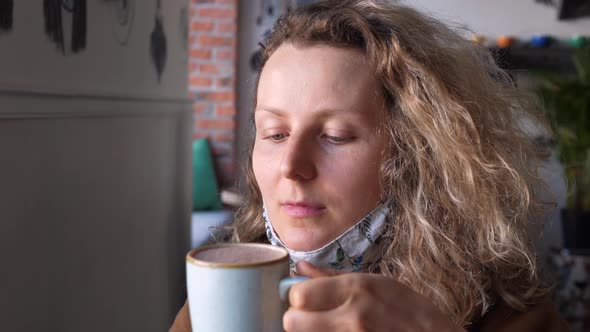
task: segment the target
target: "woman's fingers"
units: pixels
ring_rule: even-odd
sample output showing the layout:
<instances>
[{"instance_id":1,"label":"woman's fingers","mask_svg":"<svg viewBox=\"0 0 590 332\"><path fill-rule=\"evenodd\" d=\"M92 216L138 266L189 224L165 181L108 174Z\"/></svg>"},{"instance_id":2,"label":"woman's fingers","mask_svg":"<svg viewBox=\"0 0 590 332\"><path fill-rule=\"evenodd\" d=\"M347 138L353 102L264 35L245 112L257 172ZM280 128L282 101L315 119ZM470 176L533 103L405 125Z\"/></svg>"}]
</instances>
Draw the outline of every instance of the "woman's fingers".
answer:
<instances>
[{"instance_id":1,"label":"woman's fingers","mask_svg":"<svg viewBox=\"0 0 590 332\"><path fill-rule=\"evenodd\" d=\"M334 313L330 311L304 311L291 308L283 315L283 329L288 332L297 332L320 331L340 331L335 324L338 321L334 319Z\"/></svg>"},{"instance_id":2,"label":"woman's fingers","mask_svg":"<svg viewBox=\"0 0 590 332\"><path fill-rule=\"evenodd\" d=\"M354 305L348 302L334 309L330 310L309 311L301 310L291 307L285 314L283 318L283 327L287 332L314 331L339 331L343 332L348 331L398 331L393 324L378 324L381 322L376 321L371 306L365 301L361 301L365 303L358 303ZM402 331L411 331L412 329L399 330ZM395 316L395 312L394 314L388 316Z\"/></svg>"},{"instance_id":3,"label":"woman's fingers","mask_svg":"<svg viewBox=\"0 0 590 332\"><path fill-rule=\"evenodd\" d=\"M456 331L460 330L451 320L423 296L387 277L362 273L349 273L335 276L322 276L304 281L293 286L289 293L290 308L285 315L283 323L285 329L290 332L303 331L362 331L366 330L377 331ZM311 275L319 274L312 265L307 266L303 262L302 270Z\"/></svg>"},{"instance_id":4,"label":"woman's fingers","mask_svg":"<svg viewBox=\"0 0 590 332\"><path fill-rule=\"evenodd\" d=\"M309 311L328 310L333 309L338 307L346 301L350 294L348 282L350 284L349 277L345 275L331 277L321 277L308 280L292 286L289 292L289 304L296 309Z\"/></svg>"}]
</instances>

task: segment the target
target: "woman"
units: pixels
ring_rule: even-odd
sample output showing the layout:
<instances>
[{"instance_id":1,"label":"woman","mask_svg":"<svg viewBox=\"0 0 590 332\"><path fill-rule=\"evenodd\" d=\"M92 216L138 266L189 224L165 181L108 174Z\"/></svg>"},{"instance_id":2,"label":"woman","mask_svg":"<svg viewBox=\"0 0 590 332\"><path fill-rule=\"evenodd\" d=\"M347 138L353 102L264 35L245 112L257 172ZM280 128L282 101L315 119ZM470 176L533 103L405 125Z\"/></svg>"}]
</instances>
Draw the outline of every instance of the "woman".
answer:
<instances>
[{"instance_id":1,"label":"woman","mask_svg":"<svg viewBox=\"0 0 590 332\"><path fill-rule=\"evenodd\" d=\"M313 278L290 289L290 307L282 320L286 331L509 331L558 331L567 329L550 304L543 299L548 291L539 284L536 262L524 230L540 209L532 191L538 152L518 125L517 118L531 116L541 118L530 101L515 89L509 77L495 65L486 52L442 24L407 7L371 0L324 1L294 10L279 20L264 48L261 72L258 80L254 114L256 131L247 172L251 190L248 203L238 214L232 230L233 242L268 242L286 247L292 257L294 273ZM179 314L171 331L191 330L186 305Z\"/></svg>"}]
</instances>

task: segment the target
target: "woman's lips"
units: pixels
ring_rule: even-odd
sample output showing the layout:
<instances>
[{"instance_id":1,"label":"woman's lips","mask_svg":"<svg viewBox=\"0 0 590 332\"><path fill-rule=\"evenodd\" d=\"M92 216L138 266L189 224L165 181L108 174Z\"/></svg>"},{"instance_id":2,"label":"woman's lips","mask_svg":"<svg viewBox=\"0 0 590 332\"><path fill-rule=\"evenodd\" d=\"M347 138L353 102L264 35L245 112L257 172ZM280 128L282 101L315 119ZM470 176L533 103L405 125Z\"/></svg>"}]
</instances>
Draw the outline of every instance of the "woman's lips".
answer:
<instances>
[{"instance_id":1,"label":"woman's lips","mask_svg":"<svg viewBox=\"0 0 590 332\"><path fill-rule=\"evenodd\" d=\"M325 206L312 205L303 203L293 203L289 202L281 204L282 209L289 215L295 217L308 217L317 215L325 211Z\"/></svg>"}]
</instances>

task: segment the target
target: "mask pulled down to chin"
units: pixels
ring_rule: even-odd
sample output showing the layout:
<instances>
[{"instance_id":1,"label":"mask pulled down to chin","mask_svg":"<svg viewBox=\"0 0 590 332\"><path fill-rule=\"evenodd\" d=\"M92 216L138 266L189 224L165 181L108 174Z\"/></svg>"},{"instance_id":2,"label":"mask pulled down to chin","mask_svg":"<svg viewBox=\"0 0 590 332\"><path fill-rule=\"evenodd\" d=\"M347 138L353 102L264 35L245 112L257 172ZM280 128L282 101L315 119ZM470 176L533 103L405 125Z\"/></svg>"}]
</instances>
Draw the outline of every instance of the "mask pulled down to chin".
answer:
<instances>
[{"instance_id":1,"label":"mask pulled down to chin","mask_svg":"<svg viewBox=\"0 0 590 332\"><path fill-rule=\"evenodd\" d=\"M292 274L296 273L296 264L303 259L320 268L326 268L344 272L363 272L372 263L366 260L366 253L377 245L386 229L389 208L383 203L369 213L354 225L336 238L320 248L310 251L297 251L291 249L281 242L273 227L264 204L263 205L263 216L266 230L266 234L271 244L285 248L288 252L290 256L290 268Z\"/></svg>"}]
</instances>

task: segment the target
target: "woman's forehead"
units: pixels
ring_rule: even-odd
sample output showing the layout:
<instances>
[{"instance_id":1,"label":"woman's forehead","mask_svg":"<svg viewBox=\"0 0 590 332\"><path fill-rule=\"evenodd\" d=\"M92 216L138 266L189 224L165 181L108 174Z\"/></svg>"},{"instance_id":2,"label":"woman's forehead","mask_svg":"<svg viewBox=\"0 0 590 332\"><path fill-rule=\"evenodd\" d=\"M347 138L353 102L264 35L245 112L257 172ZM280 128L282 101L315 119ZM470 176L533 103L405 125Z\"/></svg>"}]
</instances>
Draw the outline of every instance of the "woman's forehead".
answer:
<instances>
[{"instance_id":1,"label":"woman's forehead","mask_svg":"<svg viewBox=\"0 0 590 332\"><path fill-rule=\"evenodd\" d=\"M276 49L266 62L261 75L270 70L276 71L278 69L294 69L298 70L311 69L309 72L313 72L314 69L323 72L328 70L346 73L353 73L357 71L372 72L370 67L363 52L357 49L336 47L322 44L302 44L285 43Z\"/></svg>"},{"instance_id":2,"label":"woman's forehead","mask_svg":"<svg viewBox=\"0 0 590 332\"><path fill-rule=\"evenodd\" d=\"M332 47L328 46L307 46L301 47L285 44L277 49L269 59L263 69L258 86L257 97L257 108L262 107L275 109L294 108L301 107L307 109L341 109L374 102L379 98L377 81L372 69L365 60L361 52L357 50Z\"/></svg>"}]
</instances>

